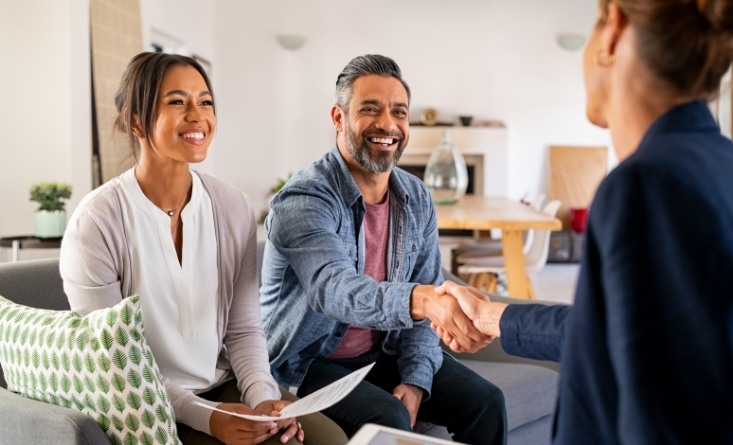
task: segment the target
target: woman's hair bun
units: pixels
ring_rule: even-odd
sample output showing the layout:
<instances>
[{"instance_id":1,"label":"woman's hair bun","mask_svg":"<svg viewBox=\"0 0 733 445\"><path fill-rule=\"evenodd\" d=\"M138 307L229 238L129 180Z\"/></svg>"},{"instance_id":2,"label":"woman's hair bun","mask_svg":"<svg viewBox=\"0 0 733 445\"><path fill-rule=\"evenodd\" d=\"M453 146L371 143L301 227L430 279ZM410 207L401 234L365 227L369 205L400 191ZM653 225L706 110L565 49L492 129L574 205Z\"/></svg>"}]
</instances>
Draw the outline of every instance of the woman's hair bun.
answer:
<instances>
[{"instance_id":1,"label":"woman's hair bun","mask_svg":"<svg viewBox=\"0 0 733 445\"><path fill-rule=\"evenodd\" d=\"M733 0L695 0L698 12L710 23L713 30L718 32L727 33L733 35Z\"/></svg>"}]
</instances>

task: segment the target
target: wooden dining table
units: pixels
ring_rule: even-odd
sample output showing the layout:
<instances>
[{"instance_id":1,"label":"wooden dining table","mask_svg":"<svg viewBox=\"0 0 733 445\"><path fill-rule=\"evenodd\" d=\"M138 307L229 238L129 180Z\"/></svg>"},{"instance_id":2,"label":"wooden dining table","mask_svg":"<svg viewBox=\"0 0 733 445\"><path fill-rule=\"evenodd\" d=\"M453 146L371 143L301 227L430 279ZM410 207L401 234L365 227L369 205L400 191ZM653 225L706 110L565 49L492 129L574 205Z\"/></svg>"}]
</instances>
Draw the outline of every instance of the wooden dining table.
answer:
<instances>
[{"instance_id":1,"label":"wooden dining table","mask_svg":"<svg viewBox=\"0 0 733 445\"><path fill-rule=\"evenodd\" d=\"M533 294L527 274L525 259L523 251L523 231L534 229L560 230L563 226L560 220L536 210L529 206L506 197L494 196L466 195L454 204L446 204L436 205L437 223L439 229L451 229L481 231L489 231L496 228L501 231L503 257L505 265L508 292L510 296L520 298L532 298Z\"/></svg>"}]
</instances>

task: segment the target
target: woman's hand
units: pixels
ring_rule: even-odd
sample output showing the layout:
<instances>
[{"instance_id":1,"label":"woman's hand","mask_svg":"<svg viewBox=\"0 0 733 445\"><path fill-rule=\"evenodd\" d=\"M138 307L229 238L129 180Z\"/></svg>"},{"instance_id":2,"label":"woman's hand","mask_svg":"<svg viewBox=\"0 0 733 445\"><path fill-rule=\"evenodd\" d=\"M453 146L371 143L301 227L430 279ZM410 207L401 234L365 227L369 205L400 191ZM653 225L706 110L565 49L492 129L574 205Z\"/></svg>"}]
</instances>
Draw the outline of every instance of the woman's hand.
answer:
<instances>
[{"instance_id":1,"label":"woman's hand","mask_svg":"<svg viewBox=\"0 0 733 445\"><path fill-rule=\"evenodd\" d=\"M500 336L500 321L507 303L491 302L487 295L470 286L460 286L450 281L446 281L434 290L438 295L451 295L457 300L461 310L473 323L478 330L489 338L488 344ZM476 352L462 348L451 333L438 323L432 320L431 325L443 342L456 352Z\"/></svg>"},{"instance_id":2,"label":"woman's hand","mask_svg":"<svg viewBox=\"0 0 733 445\"><path fill-rule=\"evenodd\" d=\"M213 436L225 444L238 444L253 445L258 444L268 439L278 432L278 424L273 421L258 422L245 419L224 413L213 411L210 420L210 431ZM260 415L264 413L253 410L245 405L237 403L222 403L217 406L218 409L232 412L251 415Z\"/></svg>"},{"instance_id":3,"label":"woman's hand","mask_svg":"<svg viewBox=\"0 0 733 445\"><path fill-rule=\"evenodd\" d=\"M286 429L280 439L283 444L295 437L298 442L303 443L304 439L304 433L299 422L294 418L282 418L284 419L276 421L278 430ZM290 401L282 400L269 400L261 402L256 408L256 411L262 414L270 416L279 416L282 409L291 403Z\"/></svg>"}]
</instances>

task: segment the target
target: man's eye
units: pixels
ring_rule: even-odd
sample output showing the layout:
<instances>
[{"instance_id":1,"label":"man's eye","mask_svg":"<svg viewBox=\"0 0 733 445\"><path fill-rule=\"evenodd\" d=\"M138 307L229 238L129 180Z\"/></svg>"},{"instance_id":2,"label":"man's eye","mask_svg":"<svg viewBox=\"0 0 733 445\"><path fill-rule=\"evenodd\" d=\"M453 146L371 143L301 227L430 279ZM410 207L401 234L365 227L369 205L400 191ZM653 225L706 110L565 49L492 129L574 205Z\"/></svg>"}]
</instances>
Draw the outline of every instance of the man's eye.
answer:
<instances>
[{"instance_id":1,"label":"man's eye","mask_svg":"<svg viewBox=\"0 0 733 445\"><path fill-rule=\"evenodd\" d=\"M378 110L374 107L366 107L362 109L362 112L365 113L372 114L377 112Z\"/></svg>"},{"instance_id":2,"label":"man's eye","mask_svg":"<svg viewBox=\"0 0 733 445\"><path fill-rule=\"evenodd\" d=\"M407 112L405 110L399 109L400 110L395 110L394 113L397 116L401 118L403 118L407 116Z\"/></svg>"},{"instance_id":3,"label":"man's eye","mask_svg":"<svg viewBox=\"0 0 733 445\"><path fill-rule=\"evenodd\" d=\"M200 105L203 106L213 107L214 103L213 104L213 100L205 100L201 102Z\"/></svg>"}]
</instances>

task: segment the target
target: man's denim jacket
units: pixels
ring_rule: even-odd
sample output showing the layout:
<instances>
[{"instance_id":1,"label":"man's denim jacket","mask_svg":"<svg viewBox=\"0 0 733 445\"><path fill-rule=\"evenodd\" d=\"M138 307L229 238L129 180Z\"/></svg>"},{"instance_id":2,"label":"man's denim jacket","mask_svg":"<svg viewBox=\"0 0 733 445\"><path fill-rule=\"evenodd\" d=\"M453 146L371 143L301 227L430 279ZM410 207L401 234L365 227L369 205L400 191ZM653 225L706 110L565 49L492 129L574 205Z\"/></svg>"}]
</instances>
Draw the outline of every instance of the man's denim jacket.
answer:
<instances>
[{"instance_id":1,"label":"man's denim jacket","mask_svg":"<svg viewBox=\"0 0 733 445\"><path fill-rule=\"evenodd\" d=\"M313 359L325 359L335 350L350 325L388 331L382 346L384 352L397 356L402 383L414 385L426 390L426 399L430 395L433 376L441 366L443 358L438 338L429 326L429 319L413 322L410 315L411 291L418 284L439 284L443 282L435 209L428 191L420 179L396 167L390 175L390 222L387 258L387 282L378 282L364 274L365 248L362 224L365 212L363 198L338 148L334 148L321 159L292 177L271 202L271 209L265 224L267 238L262 269L261 308L273 375L283 386L299 386Z\"/></svg>"}]
</instances>

